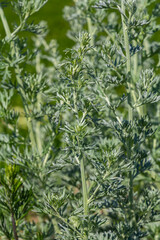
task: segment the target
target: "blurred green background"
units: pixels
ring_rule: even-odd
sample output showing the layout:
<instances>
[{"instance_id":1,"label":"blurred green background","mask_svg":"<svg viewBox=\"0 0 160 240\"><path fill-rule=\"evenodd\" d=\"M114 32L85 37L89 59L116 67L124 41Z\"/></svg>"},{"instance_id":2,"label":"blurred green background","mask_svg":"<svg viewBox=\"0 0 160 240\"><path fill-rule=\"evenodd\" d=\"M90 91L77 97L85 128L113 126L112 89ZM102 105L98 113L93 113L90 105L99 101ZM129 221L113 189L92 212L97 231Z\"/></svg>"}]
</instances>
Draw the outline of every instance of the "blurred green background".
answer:
<instances>
[{"instance_id":1,"label":"blurred green background","mask_svg":"<svg viewBox=\"0 0 160 240\"><path fill-rule=\"evenodd\" d=\"M39 12L35 14L30 18L29 22L33 21L36 23L38 23L43 20L47 22L48 26L49 32L47 36L47 40L56 39L58 43L60 52L63 56L65 48L71 48L73 44L71 40L66 36L67 30L69 27L69 23L64 20L63 15L63 10L64 6L73 4L73 0L48 0L48 2L41 8ZM12 8L10 4L4 10L11 29L13 29L12 24L16 23L18 24L19 22L12 10ZM0 22L0 33L1 37L4 37L4 30L1 21Z\"/></svg>"},{"instance_id":2,"label":"blurred green background","mask_svg":"<svg viewBox=\"0 0 160 240\"><path fill-rule=\"evenodd\" d=\"M49 32L47 38L50 39L56 39L59 45L59 49L62 54L64 52L62 51L66 49L64 48L68 48L72 47L72 42L68 37L67 39L66 33L69 26L68 22L65 21L63 17L63 10L64 6L73 4L73 1L71 0L48 0L47 4L36 14L32 17L37 17L35 18L39 21L44 20L48 23Z\"/></svg>"}]
</instances>

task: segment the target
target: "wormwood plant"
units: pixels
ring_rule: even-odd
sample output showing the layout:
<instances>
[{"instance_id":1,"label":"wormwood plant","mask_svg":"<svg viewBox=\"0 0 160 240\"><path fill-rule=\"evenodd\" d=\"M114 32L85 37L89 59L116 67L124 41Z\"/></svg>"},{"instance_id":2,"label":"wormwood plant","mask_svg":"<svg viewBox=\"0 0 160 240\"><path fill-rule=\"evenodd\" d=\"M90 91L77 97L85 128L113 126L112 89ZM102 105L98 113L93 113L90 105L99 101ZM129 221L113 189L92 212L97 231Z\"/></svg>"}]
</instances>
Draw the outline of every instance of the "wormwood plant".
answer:
<instances>
[{"instance_id":1,"label":"wormwood plant","mask_svg":"<svg viewBox=\"0 0 160 240\"><path fill-rule=\"evenodd\" d=\"M47 1L43 0L16 0L9 3L17 16L15 25L7 21L5 14L8 4L4 1L0 3L0 16L5 32L5 36L1 36L0 47L0 72L1 76L0 87L0 144L0 233L1 239L31 239L36 240L49 239L82 240L159 239L160 203L159 187L160 135L159 127L160 113L160 85L159 70L160 62L158 53L160 45L155 39L159 31L159 4L155 0L131 1L104 1L88 0L74 1L73 6L64 8L64 16L69 22L71 26L68 35L75 43L72 49L66 49L64 59L59 55L56 40L46 41L47 29L46 22L36 24L29 18L42 7Z\"/></svg>"}]
</instances>

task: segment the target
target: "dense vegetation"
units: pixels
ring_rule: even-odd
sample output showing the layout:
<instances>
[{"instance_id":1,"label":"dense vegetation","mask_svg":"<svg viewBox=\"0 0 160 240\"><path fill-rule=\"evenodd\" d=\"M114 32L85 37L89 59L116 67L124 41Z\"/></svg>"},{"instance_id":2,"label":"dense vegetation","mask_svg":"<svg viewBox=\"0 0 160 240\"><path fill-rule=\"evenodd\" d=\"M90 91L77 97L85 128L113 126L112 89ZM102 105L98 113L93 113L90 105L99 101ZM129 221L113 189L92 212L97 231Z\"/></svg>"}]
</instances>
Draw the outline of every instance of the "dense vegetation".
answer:
<instances>
[{"instance_id":1,"label":"dense vegetation","mask_svg":"<svg viewBox=\"0 0 160 240\"><path fill-rule=\"evenodd\" d=\"M56 40L47 41L48 28L44 20L38 24L33 22L34 16L44 5L48 0L16 0L9 3L0 2L0 17L4 28L5 36L1 36L0 45L0 145L0 233L1 239L16 240L26 239L41 240L45 239L86 240L131 240L135 239L158 240L160 233L160 196L159 192L160 184L159 170L160 166L160 79L159 75L160 61L159 55L160 43L156 41L159 31L160 4L153 0L126 0L108 1L88 0L74 1L73 5L64 8L64 18L71 24L67 36L75 43L72 49L66 49L64 58L59 54ZM13 25L6 17L8 8L12 8L16 23Z\"/></svg>"}]
</instances>

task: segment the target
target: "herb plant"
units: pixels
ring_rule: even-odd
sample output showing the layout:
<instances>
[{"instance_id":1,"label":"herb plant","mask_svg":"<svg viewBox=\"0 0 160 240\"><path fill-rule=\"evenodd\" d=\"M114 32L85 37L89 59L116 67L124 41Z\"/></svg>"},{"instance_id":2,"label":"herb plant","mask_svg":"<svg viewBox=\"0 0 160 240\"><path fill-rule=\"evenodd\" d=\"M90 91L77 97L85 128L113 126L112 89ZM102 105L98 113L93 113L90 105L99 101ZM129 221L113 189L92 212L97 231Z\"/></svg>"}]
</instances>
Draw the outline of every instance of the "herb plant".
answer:
<instances>
[{"instance_id":1,"label":"herb plant","mask_svg":"<svg viewBox=\"0 0 160 240\"><path fill-rule=\"evenodd\" d=\"M10 3L17 17L14 25L7 21L5 13L9 4L4 1L0 3L0 16L5 32L5 36L1 36L0 45L0 70L1 75L0 88L0 190L0 233L1 239L15 240L26 239L40 240L44 239L87 240L106 240L159 239L160 229L159 225L160 217L159 173L160 163L160 129L159 125L160 115L160 83L159 70L160 62L159 55L160 43L156 41L159 31L159 1L149 0L138 1L130 0L105 1L91 0L74 1L73 5L65 7L64 16L71 25L68 35L74 42L73 49L65 49L65 58L58 53L58 46L55 40L47 41L47 25L43 21L38 24L33 23L30 17L45 4L48 0L17 0Z\"/></svg>"}]
</instances>

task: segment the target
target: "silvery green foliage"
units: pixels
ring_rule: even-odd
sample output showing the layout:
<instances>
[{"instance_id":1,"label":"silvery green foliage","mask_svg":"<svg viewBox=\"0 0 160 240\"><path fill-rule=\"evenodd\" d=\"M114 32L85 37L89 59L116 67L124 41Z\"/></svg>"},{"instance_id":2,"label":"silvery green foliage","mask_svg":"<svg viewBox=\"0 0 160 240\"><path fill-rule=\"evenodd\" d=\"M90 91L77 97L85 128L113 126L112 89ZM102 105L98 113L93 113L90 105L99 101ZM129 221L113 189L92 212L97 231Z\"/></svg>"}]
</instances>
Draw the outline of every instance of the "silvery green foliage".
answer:
<instances>
[{"instance_id":1,"label":"silvery green foliage","mask_svg":"<svg viewBox=\"0 0 160 240\"><path fill-rule=\"evenodd\" d=\"M17 0L13 2L12 3L13 7L14 6L15 11L22 20L24 17L27 18L34 13L38 11L40 11L38 10L44 6L42 5L45 5L48 0L34 0L36 1L30 0Z\"/></svg>"},{"instance_id":2,"label":"silvery green foliage","mask_svg":"<svg viewBox=\"0 0 160 240\"><path fill-rule=\"evenodd\" d=\"M72 49L66 49L64 59L58 54L56 41L46 42L47 28L45 21L35 25L30 22L30 16L41 8L47 1L31 1L19 0L11 3L14 11L19 17L19 22L10 30L3 13L7 10L5 3L1 4L0 14L7 35L1 39L0 56L1 79L0 84L0 117L2 125L0 129L0 236L6 239L32 239L37 240L48 239L83 240L156 239L159 234L160 207L159 186L160 137L159 120L160 115L159 64L156 55L159 49L159 42L151 42L152 38L159 28L157 21L158 16L156 1L124 1L124 6L122 1L98 1L94 0L74 1L73 6L64 8L64 17L72 24L68 36L76 42ZM27 40L18 34L24 31L29 31L32 35L32 42L29 46ZM131 57L130 68L128 72L128 60L127 54ZM19 108L13 102L18 96ZM128 47L126 43L126 32L128 37Z\"/></svg>"}]
</instances>

